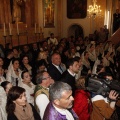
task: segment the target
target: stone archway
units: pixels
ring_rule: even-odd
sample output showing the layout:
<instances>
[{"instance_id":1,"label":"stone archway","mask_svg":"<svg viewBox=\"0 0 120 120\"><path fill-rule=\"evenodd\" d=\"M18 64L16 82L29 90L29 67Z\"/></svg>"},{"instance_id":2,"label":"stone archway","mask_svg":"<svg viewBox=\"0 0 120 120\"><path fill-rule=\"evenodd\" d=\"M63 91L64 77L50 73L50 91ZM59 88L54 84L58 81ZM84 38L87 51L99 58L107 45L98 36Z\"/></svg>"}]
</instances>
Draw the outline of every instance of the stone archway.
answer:
<instances>
[{"instance_id":1,"label":"stone archway","mask_svg":"<svg viewBox=\"0 0 120 120\"><path fill-rule=\"evenodd\" d=\"M68 29L68 36L74 36L76 39L78 36L82 36L80 37L84 38L83 28L79 25L78 24L75 24L71 25Z\"/></svg>"}]
</instances>

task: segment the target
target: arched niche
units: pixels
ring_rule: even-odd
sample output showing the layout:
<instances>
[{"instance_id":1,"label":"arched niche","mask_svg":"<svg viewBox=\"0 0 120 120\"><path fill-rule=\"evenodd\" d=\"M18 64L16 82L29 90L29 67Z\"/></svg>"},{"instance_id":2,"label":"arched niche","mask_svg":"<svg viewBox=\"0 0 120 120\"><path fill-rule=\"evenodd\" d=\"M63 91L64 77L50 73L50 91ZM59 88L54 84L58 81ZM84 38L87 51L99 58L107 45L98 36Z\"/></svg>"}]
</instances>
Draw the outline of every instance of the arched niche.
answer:
<instances>
[{"instance_id":1,"label":"arched niche","mask_svg":"<svg viewBox=\"0 0 120 120\"><path fill-rule=\"evenodd\" d=\"M82 36L80 37L84 38L84 34L82 26L78 24L74 24L70 25L70 27L68 29L68 36L74 36L76 39L78 36Z\"/></svg>"}]
</instances>

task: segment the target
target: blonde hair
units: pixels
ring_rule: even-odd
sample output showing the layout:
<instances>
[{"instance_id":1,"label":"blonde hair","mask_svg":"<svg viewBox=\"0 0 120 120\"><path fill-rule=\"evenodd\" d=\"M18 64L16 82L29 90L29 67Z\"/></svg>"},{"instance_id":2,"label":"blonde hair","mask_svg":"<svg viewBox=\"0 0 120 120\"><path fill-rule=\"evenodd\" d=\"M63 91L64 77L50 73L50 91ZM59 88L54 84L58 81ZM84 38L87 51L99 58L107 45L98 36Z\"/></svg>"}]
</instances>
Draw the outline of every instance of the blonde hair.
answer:
<instances>
[{"instance_id":1,"label":"blonde hair","mask_svg":"<svg viewBox=\"0 0 120 120\"><path fill-rule=\"evenodd\" d=\"M76 87L79 89L85 89L85 77L81 76L76 82Z\"/></svg>"},{"instance_id":2,"label":"blonde hair","mask_svg":"<svg viewBox=\"0 0 120 120\"><path fill-rule=\"evenodd\" d=\"M44 55L47 53L44 51L40 51L42 52L39 52L37 60L39 60L44 59Z\"/></svg>"}]
</instances>

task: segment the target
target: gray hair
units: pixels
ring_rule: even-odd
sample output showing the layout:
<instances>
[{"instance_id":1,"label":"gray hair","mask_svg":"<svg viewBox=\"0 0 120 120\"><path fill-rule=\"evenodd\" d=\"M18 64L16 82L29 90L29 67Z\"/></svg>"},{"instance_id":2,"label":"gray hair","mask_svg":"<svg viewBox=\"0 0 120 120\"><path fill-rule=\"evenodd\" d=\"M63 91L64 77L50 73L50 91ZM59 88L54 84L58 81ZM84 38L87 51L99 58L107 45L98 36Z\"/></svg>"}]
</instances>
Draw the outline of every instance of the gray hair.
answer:
<instances>
[{"instance_id":1,"label":"gray hair","mask_svg":"<svg viewBox=\"0 0 120 120\"><path fill-rule=\"evenodd\" d=\"M43 79L43 76L44 72L45 72L47 71L42 71L40 72L36 75L36 82L37 84L41 84Z\"/></svg>"},{"instance_id":2,"label":"gray hair","mask_svg":"<svg viewBox=\"0 0 120 120\"><path fill-rule=\"evenodd\" d=\"M58 81L56 82L52 85L51 86L49 90L49 93L50 101L55 101L53 100L60 99L62 95L62 94L64 91L68 91L72 90L71 86L66 83Z\"/></svg>"}]
</instances>

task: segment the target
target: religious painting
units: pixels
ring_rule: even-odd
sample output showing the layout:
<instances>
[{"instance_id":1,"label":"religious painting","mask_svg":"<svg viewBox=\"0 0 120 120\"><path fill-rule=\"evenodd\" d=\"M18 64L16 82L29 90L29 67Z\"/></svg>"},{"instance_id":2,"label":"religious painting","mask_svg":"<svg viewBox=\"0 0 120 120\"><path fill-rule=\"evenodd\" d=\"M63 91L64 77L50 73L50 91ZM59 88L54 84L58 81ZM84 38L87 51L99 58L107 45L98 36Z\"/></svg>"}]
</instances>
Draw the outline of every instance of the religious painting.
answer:
<instances>
[{"instance_id":1,"label":"religious painting","mask_svg":"<svg viewBox=\"0 0 120 120\"><path fill-rule=\"evenodd\" d=\"M12 23L21 22L25 22L25 4L26 0L10 0L10 7L12 19Z\"/></svg>"},{"instance_id":2,"label":"religious painting","mask_svg":"<svg viewBox=\"0 0 120 120\"><path fill-rule=\"evenodd\" d=\"M54 9L55 5L55 0L43 0L43 8L44 14L43 12L44 18L44 27L47 28L53 28L54 26L54 17L55 7Z\"/></svg>"},{"instance_id":3,"label":"religious painting","mask_svg":"<svg viewBox=\"0 0 120 120\"><path fill-rule=\"evenodd\" d=\"M80 18L81 19L86 17L87 15L87 0L67 0L67 17L70 19L79 19Z\"/></svg>"}]
</instances>

